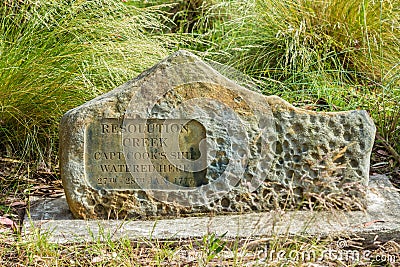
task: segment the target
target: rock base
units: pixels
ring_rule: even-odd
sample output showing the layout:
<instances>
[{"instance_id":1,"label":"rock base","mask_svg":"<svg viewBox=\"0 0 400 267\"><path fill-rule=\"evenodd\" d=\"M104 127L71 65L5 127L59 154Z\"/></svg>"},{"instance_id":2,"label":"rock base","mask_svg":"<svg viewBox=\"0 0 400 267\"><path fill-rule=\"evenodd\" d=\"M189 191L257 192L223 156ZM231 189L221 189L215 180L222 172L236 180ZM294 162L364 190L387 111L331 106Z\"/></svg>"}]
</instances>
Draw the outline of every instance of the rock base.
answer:
<instances>
[{"instance_id":1,"label":"rock base","mask_svg":"<svg viewBox=\"0 0 400 267\"><path fill-rule=\"evenodd\" d=\"M365 238L365 242L372 242L377 235L382 242L396 238L400 232L400 195L397 189L393 187L386 176L372 176L367 194L367 209L363 211L281 211L200 217L194 217L158 220L134 221L112 220L80 220L74 219L68 207L65 197L50 200L46 199L31 200L31 206L27 216L24 221L23 230L24 237L27 238L33 233L35 228L40 228L41 233L49 232L49 242L60 243L87 242L111 238L115 240L121 238L128 238L134 240L152 239L163 240L172 240L200 238L209 233L220 235L226 234L226 238L256 238L280 235L310 235L327 236L331 235L342 236L357 236Z\"/></svg>"}]
</instances>

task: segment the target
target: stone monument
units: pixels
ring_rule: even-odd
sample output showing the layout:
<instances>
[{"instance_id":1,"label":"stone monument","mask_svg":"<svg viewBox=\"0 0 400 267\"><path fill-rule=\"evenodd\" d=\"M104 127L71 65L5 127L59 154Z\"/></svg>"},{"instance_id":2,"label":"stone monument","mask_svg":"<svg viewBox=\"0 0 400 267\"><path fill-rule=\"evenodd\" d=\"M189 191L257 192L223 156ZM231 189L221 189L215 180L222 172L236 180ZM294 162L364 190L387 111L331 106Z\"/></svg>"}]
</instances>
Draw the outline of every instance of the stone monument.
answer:
<instances>
[{"instance_id":1,"label":"stone monument","mask_svg":"<svg viewBox=\"0 0 400 267\"><path fill-rule=\"evenodd\" d=\"M362 188L368 184L369 160L375 134L375 126L366 111L354 111L331 113L316 112L298 109L276 96L265 96L255 90L250 90L225 77L194 55L185 51L178 51L132 80L111 91L67 112L62 119L60 127L60 167L63 184L70 209L76 218L92 219L97 218L138 219L160 217L193 216L204 213L237 213L253 211L265 211L278 208L297 209L308 206L357 208L357 201L362 198Z\"/></svg>"}]
</instances>

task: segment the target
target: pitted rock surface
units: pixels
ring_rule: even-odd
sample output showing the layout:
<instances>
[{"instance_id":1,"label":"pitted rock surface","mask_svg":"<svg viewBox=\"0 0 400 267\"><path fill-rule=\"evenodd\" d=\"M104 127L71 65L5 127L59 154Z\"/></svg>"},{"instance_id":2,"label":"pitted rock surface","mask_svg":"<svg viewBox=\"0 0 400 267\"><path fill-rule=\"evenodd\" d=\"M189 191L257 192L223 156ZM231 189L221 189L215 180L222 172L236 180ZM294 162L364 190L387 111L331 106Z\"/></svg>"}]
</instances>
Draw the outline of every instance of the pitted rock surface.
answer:
<instances>
[{"instance_id":1,"label":"pitted rock surface","mask_svg":"<svg viewBox=\"0 0 400 267\"><path fill-rule=\"evenodd\" d=\"M298 109L276 96L265 96L257 92L246 89L226 78L191 53L184 51L178 51L135 79L66 113L60 124L60 169L68 204L74 216L78 218L139 218L191 216L212 212L221 213L234 213L269 210L278 208L295 209L316 205L323 208L357 208L357 200L362 199L362 188L368 184L369 161L375 134L375 126L366 111L354 111L331 113L315 112Z\"/></svg>"}]
</instances>

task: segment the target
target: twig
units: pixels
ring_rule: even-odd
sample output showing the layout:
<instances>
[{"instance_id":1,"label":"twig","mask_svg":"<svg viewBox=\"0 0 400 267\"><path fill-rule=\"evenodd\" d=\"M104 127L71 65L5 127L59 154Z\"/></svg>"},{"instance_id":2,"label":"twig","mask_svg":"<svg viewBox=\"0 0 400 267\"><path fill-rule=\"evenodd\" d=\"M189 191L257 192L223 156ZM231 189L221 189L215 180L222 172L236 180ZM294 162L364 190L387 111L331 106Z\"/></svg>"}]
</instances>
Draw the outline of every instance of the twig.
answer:
<instances>
[{"instance_id":1,"label":"twig","mask_svg":"<svg viewBox=\"0 0 400 267\"><path fill-rule=\"evenodd\" d=\"M396 150L378 133L376 133L376 137L378 140L382 142L382 143L385 147L395 159L400 165L400 156Z\"/></svg>"}]
</instances>

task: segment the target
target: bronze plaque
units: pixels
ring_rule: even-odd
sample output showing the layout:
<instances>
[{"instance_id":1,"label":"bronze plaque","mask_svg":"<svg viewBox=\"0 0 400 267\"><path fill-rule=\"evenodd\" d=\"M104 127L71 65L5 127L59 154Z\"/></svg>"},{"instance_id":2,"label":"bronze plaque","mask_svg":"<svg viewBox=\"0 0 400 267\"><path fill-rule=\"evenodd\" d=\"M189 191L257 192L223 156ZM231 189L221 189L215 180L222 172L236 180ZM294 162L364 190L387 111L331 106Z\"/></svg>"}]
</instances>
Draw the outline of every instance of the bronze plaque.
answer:
<instances>
[{"instance_id":1,"label":"bronze plaque","mask_svg":"<svg viewBox=\"0 0 400 267\"><path fill-rule=\"evenodd\" d=\"M197 187L208 183L206 176L206 169L200 169L196 166L201 156L199 145L201 141L206 138L206 131L203 125L195 120L167 119L150 119L146 120L140 119L126 119L104 118L92 122L87 126L85 136L85 170L87 179L90 185L96 189L117 189L121 190L132 189L139 189L138 180L141 185L146 183L156 185L161 189L169 183L185 187ZM186 164L175 164L180 160ZM205 157L202 163L206 163ZM173 145L174 141L177 145Z\"/></svg>"}]
</instances>

